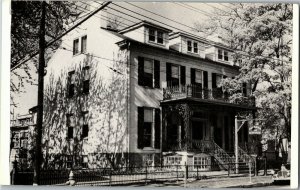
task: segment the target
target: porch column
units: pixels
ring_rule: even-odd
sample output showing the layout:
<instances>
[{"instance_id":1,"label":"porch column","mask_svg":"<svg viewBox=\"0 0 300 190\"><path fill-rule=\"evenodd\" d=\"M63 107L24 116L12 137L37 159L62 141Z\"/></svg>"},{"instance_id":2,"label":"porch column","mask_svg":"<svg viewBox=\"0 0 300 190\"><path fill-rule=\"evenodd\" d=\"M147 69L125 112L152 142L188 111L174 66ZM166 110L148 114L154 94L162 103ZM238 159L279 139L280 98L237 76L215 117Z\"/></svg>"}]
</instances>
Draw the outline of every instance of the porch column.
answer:
<instances>
[{"instance_id":1,"label":"porch column","mask_svg":"<svg viewBox=\"0 0 300 190\"><path fill-rule=\"evenodd\" d=\"M184 125L185 135L184 139L185 138L186 145L186 149L187 151L190 146L191 148L191 141L190 124L190 119L191 115L190 106L188 104L184 104L182 107L182 109L181 114L184 120Z\"/></svg>"}]
</instances>

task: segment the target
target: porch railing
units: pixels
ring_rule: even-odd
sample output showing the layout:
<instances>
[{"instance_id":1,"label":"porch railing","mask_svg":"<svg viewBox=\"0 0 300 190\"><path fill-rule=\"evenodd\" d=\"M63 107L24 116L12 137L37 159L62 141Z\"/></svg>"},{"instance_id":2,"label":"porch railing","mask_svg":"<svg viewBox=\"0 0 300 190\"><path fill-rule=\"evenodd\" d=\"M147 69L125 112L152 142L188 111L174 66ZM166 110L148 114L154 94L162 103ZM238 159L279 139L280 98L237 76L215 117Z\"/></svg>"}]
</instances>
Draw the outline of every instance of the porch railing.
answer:
<instances>
[{"instance_id":1,"label":"porch railing","mask_svg":"<svg viewBox=\"0 0 300 190\"><path fill-rule=\"evenodd\" d=\"M191 97L203 99L208 100L218 101L231 103L235 104L251 106L255 106L255 98L253 97L241 97L235 100L230 100L230 96L228 92L223 92L221 88L217 88L211 89L203 88L199 85L189 84L190 85L172 86L163 89L163 99L166 100Z\"/></svg>"}]
</instances>

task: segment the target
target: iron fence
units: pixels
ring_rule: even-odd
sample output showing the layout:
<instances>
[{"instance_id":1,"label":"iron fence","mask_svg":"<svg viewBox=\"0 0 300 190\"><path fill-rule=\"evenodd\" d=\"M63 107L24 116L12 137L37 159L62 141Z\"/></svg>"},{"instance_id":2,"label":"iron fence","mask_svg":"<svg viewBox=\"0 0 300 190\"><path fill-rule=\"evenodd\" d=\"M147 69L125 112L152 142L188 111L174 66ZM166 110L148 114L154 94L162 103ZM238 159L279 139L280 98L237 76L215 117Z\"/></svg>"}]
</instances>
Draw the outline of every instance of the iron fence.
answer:
<instances>
[{"instance_id":1,"label":"iron fence","mask_svg":"<svg viewBox=\"0 0 300 190\"><path fill-rule=\"evenodd\" d=\"M40 181L39 185L66 185L69 179L69 175L71 171L73 172L75 181L77 186L106 186L125 185L141 183L143 184L167 181L175 181L186 180L190 178L200 180L237 175L235 172L236 163L222 164L227 166L228 170L211 171L207 168L213 168L216 166L211 164L201 165L175 165L153 166L129 167L121 167L116 169L110 168L79 169L41 170ZM33 181L33 171L14 171L12 174L12 184L25 185L30 185ZM247 175L249 171L247 164L239 163L239 171ZM254 174L254 167L250 171L252 176Z\"/></svg>"}]
</instances>

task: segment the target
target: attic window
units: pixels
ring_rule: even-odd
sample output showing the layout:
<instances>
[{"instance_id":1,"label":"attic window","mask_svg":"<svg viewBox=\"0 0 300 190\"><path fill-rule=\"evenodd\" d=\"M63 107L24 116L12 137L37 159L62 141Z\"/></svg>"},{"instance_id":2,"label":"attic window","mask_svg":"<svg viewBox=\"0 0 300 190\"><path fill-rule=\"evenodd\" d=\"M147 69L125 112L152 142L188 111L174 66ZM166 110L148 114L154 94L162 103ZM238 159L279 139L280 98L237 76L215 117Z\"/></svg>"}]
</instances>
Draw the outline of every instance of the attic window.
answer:
<instances>
[{"instance_id":1,"label":"attic window","mask_svg":"<svg viewBox=\"0 0 300 190\"><path fill-rule=\"evenodd\" d=\"M153 43L163 44L164 42L163 37L163 33L164 32L153 29L150 28L149 31L149 42L155 42Z\"/></svg>"},{"instance_id":2,"label":"attic window","mask_svg":"<svg viewBox=\"0 0 300 190\"><path fill-rule=\"evenodd\" d=\"M218 49L218 60L225 61L229 61L229 52L224 50Z\"/></svg>"}]
</instances>

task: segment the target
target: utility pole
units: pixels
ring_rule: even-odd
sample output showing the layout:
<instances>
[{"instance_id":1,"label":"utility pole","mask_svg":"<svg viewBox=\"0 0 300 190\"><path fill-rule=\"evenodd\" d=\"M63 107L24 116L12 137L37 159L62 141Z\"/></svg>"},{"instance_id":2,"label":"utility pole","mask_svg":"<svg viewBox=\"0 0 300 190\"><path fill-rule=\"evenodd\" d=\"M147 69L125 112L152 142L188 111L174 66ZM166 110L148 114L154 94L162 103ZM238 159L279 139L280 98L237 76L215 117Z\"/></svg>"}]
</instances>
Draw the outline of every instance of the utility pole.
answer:
<instances>
[{"instance_id":1,"label":"utility pole","mask_svg":"<svg viewBox=\"0 0 300 190\"><path fill-rule=\"evenodd\" d=\"M35 138L36 143L35 144L35 153L34 168L34 172L33 185L39 185L40 181L40 173L42 158L41 144L42 138L43 113L43 100L44 94L43 96L44 86L44 80L45 56L44 58L45 51L45 47L46 43L45 38L45 28L46 2L42 0L41 5L41 15L39 33L39 56L38 77L38 96L37 109L38 107L37 114L37 119L36 123L37 123L35 130L36 133Z\"/></svg>"},{"instance_id":2,"label":"utility pole","mask_svg":"<svg viewBox=\"0 0 300 190\"><path fill-rule=\"evenodd\" d=\"M239 172L239 168L238 159L239 161L238 155L239 157L238 152L238 123L237 116L235 116L235 164L236 174L240 173Z\"/></svg>"}]
</instances>

